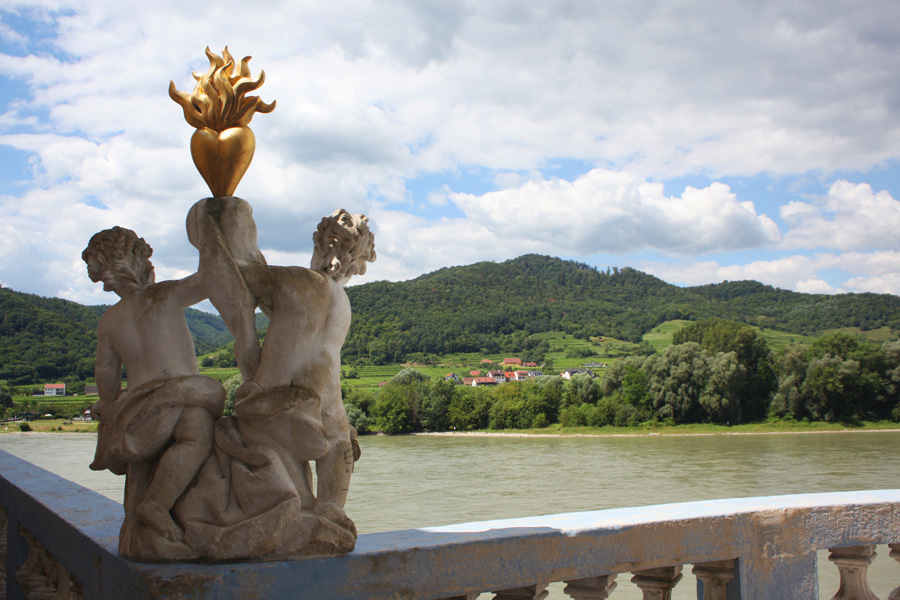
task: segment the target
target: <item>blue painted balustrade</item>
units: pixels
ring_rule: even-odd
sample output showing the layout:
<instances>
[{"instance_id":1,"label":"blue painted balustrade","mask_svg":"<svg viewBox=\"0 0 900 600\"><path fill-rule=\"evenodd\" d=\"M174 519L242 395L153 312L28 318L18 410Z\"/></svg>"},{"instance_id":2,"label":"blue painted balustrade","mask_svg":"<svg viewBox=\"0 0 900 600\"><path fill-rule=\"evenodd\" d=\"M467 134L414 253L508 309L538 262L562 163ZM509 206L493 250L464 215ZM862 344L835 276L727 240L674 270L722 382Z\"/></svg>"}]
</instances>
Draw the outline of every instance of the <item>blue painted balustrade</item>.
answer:
<instances>
[{"instance_id":1,"label":"blue painted balustrade","mask_svg":"<svg viewBox=\"0 0 900 600\"><path fill-rule=\"evenodd\" d=\"M345 556L296 561L229 564L144 564L120 558L116 553L118 530L124 513L121 505L0 450L0 499L6 522L5 568L7 599L27 598L28 587L42 575L71 597L120 599L133 598L260 599L418 599L467 598L478 592L541 588L548 582L567 581L572 598L604 598L604 574L635 573L652 583L660 573L676 574L682 564L724 568L728 590L708 597L749 600L774 599L814 600L818 598L815 552L820 549L900 543L900 490L889 490L730 499L544 516L360 535L355 552ZM595 592L577 595L585 586Z\"/></svg>"}]
</instances>

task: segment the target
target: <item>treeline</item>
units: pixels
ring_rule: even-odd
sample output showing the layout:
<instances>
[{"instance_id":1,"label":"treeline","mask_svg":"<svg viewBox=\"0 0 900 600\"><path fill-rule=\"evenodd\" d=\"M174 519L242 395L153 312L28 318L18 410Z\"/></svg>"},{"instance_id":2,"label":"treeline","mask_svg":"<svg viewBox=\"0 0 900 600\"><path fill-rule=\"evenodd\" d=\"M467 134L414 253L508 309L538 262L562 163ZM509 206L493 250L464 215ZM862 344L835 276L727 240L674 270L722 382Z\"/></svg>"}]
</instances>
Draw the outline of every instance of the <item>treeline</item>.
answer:
<instances>
[{"instance_id":1,"label":"treeline","mask_svg":"<svg viewBox=\"0 0 900 600\"><path fill-rule=\"evenodd\" d=\"M847 422L889 419L900 421L900 341L879 345L844 334L827 335L809 347L795 346L775 357L753 328L741 323L713 318L690 324L676 334L675 343L659 355L618 359L601 380L586 373L575 375L568 381L557 375L487 387L469 387L432 379L414 369L403 370L375 394L359 388L346 393L345 402L351 422L360 432L373 431L392 433L457 430L541 428L558 422L564 426L624 427L652 423L678 424L697 423L735 424L775 418L803 419Z\"/></svg>"},{"instance_id":2,"label":"treeline","mask_svg":"<svg viewBox=\"0 0 900 600\"><path fill-rule=\"evenodd\" d=\"M406 282L376 282L348 288L355 316L343 351L344 361L386 364L406 362L415 352L439 355L461 352L498 353L522 353L522 343L538 332L560 331L584 339L601 335L638 343L654 326L672 319L696 320L717 317L795 333L817 334L824 330L843 327L878 328L884 326L900 328L900 297L884 294L811 295L781 290L752 281L729 282L683 289L631 268L599 270L583 264L540 255L528 255L501 263L486 262L443 269Z\"/></svg>"}]
</instances>

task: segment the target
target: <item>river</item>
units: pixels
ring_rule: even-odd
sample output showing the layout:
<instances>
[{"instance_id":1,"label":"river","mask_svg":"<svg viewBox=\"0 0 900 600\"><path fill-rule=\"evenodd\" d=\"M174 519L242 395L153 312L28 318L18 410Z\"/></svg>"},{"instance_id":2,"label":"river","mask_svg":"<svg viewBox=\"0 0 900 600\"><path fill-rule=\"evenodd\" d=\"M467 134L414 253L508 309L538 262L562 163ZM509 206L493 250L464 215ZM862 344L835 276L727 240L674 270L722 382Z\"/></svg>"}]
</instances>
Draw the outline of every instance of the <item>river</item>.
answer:
<instances>
[{"instance_id":1,"label":"river","mask_svg":"<svg viewBox=\"0 0 900 600\"><path fill-rule=\"evenodd\" d=\"M892 489L900 486L900 432L848 433L819 434L606 437L366 436L360 439L363 454L355 472L346 509L362 533L503 518L719 498L869 489ZM92 434L0 434L1 448L121 502L123 478L88 470L96 437ZM900 581L900 565L888 557L888 547L882 546L870 572L870 583L876 595L883 599ZM822 599L831 598L837 589L837 572L820 551L820 586ZM622 573L613 600L640 599L639 592ZM696 598L688 567L684 579L675 590L674 598ZM563 599L559 586L551 587L551 599Z\"/></svg>"}]
</instances>

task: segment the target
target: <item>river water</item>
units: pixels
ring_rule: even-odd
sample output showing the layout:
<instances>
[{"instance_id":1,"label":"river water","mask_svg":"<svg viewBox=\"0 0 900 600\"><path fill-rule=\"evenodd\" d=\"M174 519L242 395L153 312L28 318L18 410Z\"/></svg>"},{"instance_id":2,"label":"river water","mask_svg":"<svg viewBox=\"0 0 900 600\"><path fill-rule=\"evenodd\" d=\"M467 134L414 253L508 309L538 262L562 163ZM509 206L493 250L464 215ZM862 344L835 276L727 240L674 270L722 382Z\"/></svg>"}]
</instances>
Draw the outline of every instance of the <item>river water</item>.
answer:
<instances>
[{"instance_id":1,"label":"river water","mask_svg":"<svg viewBox=\"0 0 900 600\"><path fill-rule=\"evenodd\" d=\"M871 489L900 488L900 432L846 433L821 434L605 437L367 436L360 438L363 455L356 468L346 509L362 533L495 519L720 498ZM123 478L88 470L96 438L90 434L0 434L0 448L121 502ZM885 599L892 588L900 584L900 565L888 557L888 547L881 546L870 572L870 585L877 596ZM820 587L822 599L831 598L837 589L837 572L820 551ZM621 573L613 600L628 600L642 597L626 575ZM686 567L684 580L675 588L674 598L696 598L694 580ZM558 585L551 587L551 599L565 598Z\"/></svg>"}]
</instances>

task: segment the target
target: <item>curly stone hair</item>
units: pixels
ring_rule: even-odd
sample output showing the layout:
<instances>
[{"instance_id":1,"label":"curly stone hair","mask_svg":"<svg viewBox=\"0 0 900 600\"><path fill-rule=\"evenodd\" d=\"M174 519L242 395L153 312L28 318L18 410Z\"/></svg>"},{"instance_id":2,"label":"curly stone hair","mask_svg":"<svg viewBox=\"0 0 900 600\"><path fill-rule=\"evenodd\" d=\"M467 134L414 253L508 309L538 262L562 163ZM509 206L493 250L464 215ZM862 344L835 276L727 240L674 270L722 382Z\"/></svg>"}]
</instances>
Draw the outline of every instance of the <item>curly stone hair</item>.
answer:
<instances>
[{"instance_id":1,"label":"curly stone hair","mask_svg":"<svg viewBox=\"0 0 900 600\"><path fill-rule=\"evenodd\" d=\"M360 275L365 274L368 262L373 262L376 258L374 247L374 237L368 227L368 218L361 214L352 214L344 209L338 209L330 216L322 219L313 236L313 243L321 259L321 264L315 266L333 277Z\"/></svg>"},{"instance_id":2,"label":"curly stone hair","mask_svg":"<svg viewBox=\"0 0 900 600\"><path fill-rule=\"evenodd\" d=\"M102 281L105 272L110 270L116 275L139 286L155 281L154 267L149 259L153 251L149 245L132 230L116 226L97 233L91 238L87 247L82 254L82 259L86 262L90 279L94 282Z\"/></svg>"}]
</instances>

